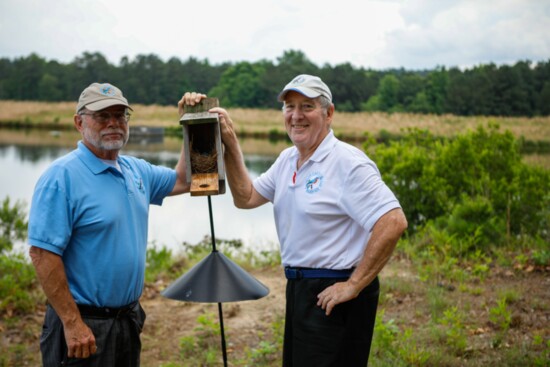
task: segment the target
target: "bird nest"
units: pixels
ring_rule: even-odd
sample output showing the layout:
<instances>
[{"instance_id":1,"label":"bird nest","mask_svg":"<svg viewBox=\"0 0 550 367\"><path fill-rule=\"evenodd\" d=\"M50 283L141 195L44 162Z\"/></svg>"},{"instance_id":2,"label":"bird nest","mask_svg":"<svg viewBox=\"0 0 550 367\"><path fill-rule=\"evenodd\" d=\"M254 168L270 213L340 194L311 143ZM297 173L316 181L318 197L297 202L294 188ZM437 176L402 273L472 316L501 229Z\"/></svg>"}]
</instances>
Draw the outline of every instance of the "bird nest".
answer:
<instances>
[{"instance_id":1,"label":"bird nest","mask_svg":"<svg viewBox=\"0 0 550 367\"><path fill-rule=\"evenodd\" d=\"M193 149L193 143L191 140L190 145L190 151L191 171L194 173L213 173L217 172L217 152L213 149L207 152L197 150Z\"/></svg>"}]
</instances>

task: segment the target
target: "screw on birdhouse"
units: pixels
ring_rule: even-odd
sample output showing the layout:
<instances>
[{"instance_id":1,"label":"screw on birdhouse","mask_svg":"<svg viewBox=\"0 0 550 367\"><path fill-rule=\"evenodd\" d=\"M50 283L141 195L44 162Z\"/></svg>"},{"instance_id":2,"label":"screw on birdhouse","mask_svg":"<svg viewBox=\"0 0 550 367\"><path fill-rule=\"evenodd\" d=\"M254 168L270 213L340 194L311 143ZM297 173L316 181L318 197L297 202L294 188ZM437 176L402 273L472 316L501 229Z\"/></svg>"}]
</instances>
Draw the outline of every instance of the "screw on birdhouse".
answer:
<instances>
[{"instance_id":1,"label":"screw on birdhouse","mask_svg":"<svg viewBox=\"0 0 550 367\"><path fill-rule=\"evenodd\" d=\"M180 124L182 128L187 169L186 173L187 177L187 183L190 184L190 192L191 196L200 196L221 194L225 193L225 172L219 120L217 114L208 112L211 108L219 106L218 98L206 98L194 106L184 105L184 114L180 120Z\"/></svg>"}]
</instances>

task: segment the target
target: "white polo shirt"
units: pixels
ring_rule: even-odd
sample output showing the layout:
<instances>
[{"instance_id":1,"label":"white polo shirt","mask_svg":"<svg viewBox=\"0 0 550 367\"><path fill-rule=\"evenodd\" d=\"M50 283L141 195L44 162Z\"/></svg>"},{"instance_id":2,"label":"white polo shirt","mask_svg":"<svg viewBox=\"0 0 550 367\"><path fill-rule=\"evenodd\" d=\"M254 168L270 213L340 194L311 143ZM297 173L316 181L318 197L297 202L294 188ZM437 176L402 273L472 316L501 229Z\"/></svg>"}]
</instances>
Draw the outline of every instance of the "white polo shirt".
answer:
<instances>
[{"instance_id":1,"label":"white polo shirt","mask_svg":"<svg viewBox=\"0 0 550 367\"><path fill-rule=\"evenodd\" d=\"M334 269L346 269L356 266L362 257L373 226L383 214L401 206L395 196L382 180L377 166L360 150L351 145L338 140L331 130L311 157L300 169L296 170L299 153L295 146L285 149L270 168L253 182L258 193L273 203L276 226L281 248L281 258L284 266Z\"/></svg>"}]
</instances>

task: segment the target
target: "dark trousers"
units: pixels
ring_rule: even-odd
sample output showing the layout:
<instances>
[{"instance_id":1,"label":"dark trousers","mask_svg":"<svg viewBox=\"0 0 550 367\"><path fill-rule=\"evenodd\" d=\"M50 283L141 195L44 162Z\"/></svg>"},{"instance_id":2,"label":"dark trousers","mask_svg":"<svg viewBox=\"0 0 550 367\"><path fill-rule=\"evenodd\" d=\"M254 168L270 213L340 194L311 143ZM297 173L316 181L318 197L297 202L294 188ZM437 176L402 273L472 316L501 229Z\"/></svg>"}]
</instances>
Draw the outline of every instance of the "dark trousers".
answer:
<instances>
[{"instance_id":1,"label":"dark trousers","mask_svg":"<svg viewBox=\"0 0 550 367\"><path fill-rule=\"evenodd\" d=\"M342 367L367 367L379 296L379 281L377 277L373 282L362 291L356 299L335 306L330 315L326 316L325 311L317 305L317 295L326 288L335 283L346 279L304 279L288 280L286 291L286 308L285 331L283 353L283 367Z\"/></svg>"},{"instance_id":2,"label":"dark trousers","mask_svg":"<svg viewBox=\"0 0 550 367\"><path fill-rule=\"evenodd\" d=\"M125 312L118 313L114 316L106 317L87 314L81 310L81 314L84 321L92 331L96 340L97 352L88 358L80 359L67 357L67 349L62 322L52 307L48 305L43 326L42 334L40 340L40 346L42 355L43 367L75 366L88 367L135 367L140 365L140 358L141 346L140 335L145 319L145 313L138 302Z\"/></svg>"}]
</instances>

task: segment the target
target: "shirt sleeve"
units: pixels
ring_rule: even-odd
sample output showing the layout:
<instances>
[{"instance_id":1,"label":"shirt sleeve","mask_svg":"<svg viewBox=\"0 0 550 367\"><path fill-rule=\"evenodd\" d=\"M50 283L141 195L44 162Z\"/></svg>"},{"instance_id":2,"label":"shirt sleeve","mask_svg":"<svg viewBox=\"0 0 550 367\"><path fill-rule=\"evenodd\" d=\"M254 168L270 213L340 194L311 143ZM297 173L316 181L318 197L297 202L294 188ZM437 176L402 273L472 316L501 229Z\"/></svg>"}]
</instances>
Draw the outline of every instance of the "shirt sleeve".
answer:
<instances>
[{"instance_id":1,"label":"shirt sleeve","mask_svg":"<svg viewBox=\"0 0 550 367\"><path fill-rule=\"evenodd\" d=\"M149 191L149 199L151 204L162 205L163 199L171 193L176 182L177 174L175 170L167 167L154 165L142 159L135 159L135 163L139 166L144 177L143 179L148 181L149 185L147 187Z\"/></svg>"},{"instance_id":2,"label":"shirt sleeve","mask_svg":"<svg viewBox=\"0 0 550 367\"><path fill-rule=\"evenodd\" d=\"M46 176L38 182L34 192L29 215L28 237L28 241L30 245L42 248L57 254L62 255L70 239L71 234L72 220L70 204L61 180L56 180L50 176Z\"/></svg>"},{"instance_id":3,"label":"shirt sleeve","mask_svg":"<svg viewBox=\"0 0 550 367\"><path fill-rule=\"evenodd\" d=\"M150 187L152 187L151 198L151 203L157 205L162 205L163 199L171 193L174 187L177 178L177 174L175 170L165 167L157 166L153 166L153 170L155 171L154 180L154 184Z\"/></svg>"},{"instance_id":4,"label":"shirt sleeve","mask_svg":"<svg viewBox=\"0 0 550 367\"><path fill-rule=\"evenodd\" d=\"M271 202L274 200L277 183L277 178L279 177L281 168L283 163L286 159L285 157L289 151L287 150L281 153L276 160L272 165L267 171L263 173L253 181L253 185L256 191L262 196Z\"/></svg>"},{"instance_id":5,"label":"shirt sleeve","mask_svg":"<svg viewBox=\"0 0 550 367\"><path fill-rule=\"evenodd\" d=\"M377 221L390 210L401 207L396 197L383 181L377 168L373 162L359 165L349 173L345 187L347 188L342 194L340 198L340 202L343 209L369 233Z\"/></svg>"}]
</instances>

